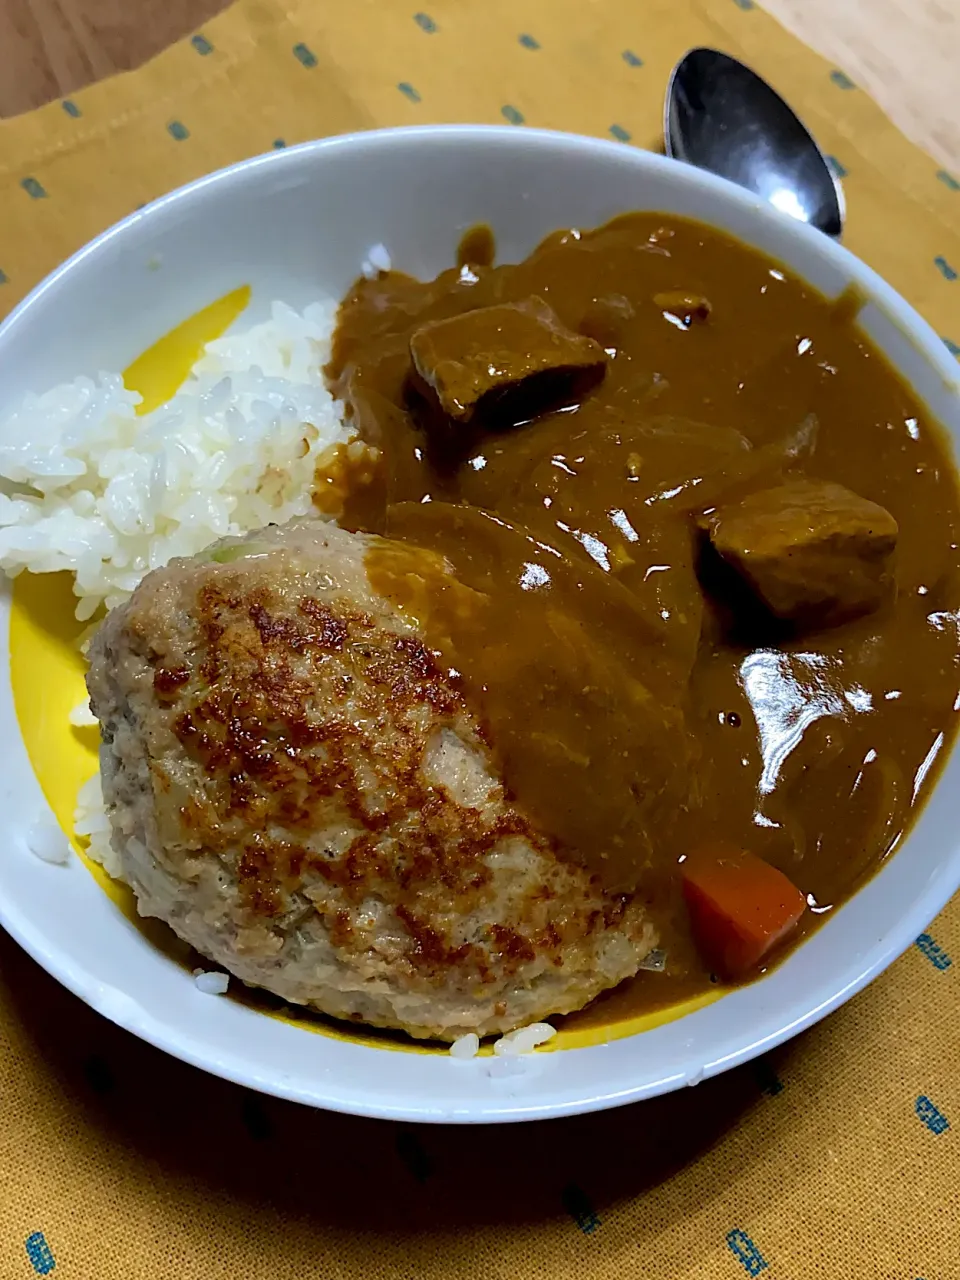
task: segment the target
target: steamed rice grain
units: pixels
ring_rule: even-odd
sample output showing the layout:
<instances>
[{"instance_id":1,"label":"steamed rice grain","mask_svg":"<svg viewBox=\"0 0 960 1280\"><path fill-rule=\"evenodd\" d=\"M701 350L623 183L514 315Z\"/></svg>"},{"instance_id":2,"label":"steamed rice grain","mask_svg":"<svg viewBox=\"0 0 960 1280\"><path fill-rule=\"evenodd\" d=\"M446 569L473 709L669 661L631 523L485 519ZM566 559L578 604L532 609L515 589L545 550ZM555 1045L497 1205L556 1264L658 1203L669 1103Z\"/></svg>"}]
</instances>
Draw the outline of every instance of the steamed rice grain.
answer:
<instances>
[{"instance_id":1,"label":"steamed rice grain","mask_svg":"<svg viewBox=\"0 0 960 1280\"><path fill-rule=\"evenodd\" d=\"M468 1060L477 1056L480 1046L479 1037L474 1033L466 1033L452 1043L449 1050L451 1056L460 1060Z\"/></svg>"},{"instance_id":2,"label":"steamed rice grain","mask_svg":"<svg viewBox=\"0 0 960 1280\"><path fill-rule=\"evenodd\" d=\"M354 438L322 377L335 321L335 303L314 303L301 314L282 303L274 303L270 321L210 343L187 382L172 399L149 414L137 416L140 395L126 389L119 373L100 373L27 398L0 422L0 567L10 575L68 570L75 574L76 617L88 620L103 603L109 609L126 600L146 573L176 557L194 555L215 540L311 513L317 468L330 449Z\"/></svg>"},{"instance_id":3,"label":"steamed rice grain","mask_svg":"<svg viewBox=\"0 0 960 1280\"><path fill-rule=\"evenodd\" d=\"M381 243L377 243L370 247L361 267L361 272L365 279L375 279L382 273L389 272L392 268L391 258L386 246Z\"/></svg>"},{"instance_id":4,"label":"steamed rice grain","mask_svg":"<svg viewBox=\"0 0 960 1280\"><path fill-rule=\"evenodd\" d=\"M70 845L59 825L49 819L45 819L32 824L27 832L26 840L28 848L40 860L50 864L61 865L68 863L70 856Z\"/></svg>"},{"instance_id":5,"label":"steamed rice grain","mask_svg":"<svg viewBox=\"0 0 960 1280\"><path fill-rule=\"evenodd\" d=\"M194 983L198 990L209 995L224 995L228 992L230 979L228 974L218 971L208 971L198 970L194 976Z\"/></svg>"},{"instance_id":6,"label":"steamed rice grain","mask_svg":"<svg viewBox=\"0 0 960 1280\"><path fill-rule=\"evenodd\" d=\"M556 1035L556 1030L551 1024L539 1022L506 1033L498 1038L493 1045L493 1051L496 1059L511 1059L531 1054L541 1045L547 1042ZM479 1052L480 1042L478 1036L472 1032L461 1036L450 1045L449 1054L457 1059L468 1060L476 1057Z\"/></svg>"},{"instance_id":7,"label":"steamed rice grain","mask_svg":"<svg viewBox=\"0 0 960 1280\"><path fill-rule=\"evenodd\" d=\"M77 836L88 841L87 854L94 861L98 863L111 878L124 881L120 857L111 843L111 828L103 798L99 771L78 792L74 814L74 831Z\"/></svg>"},{"instance_id":8,"label":"steamed rice grain","mask_svg":"<svg viewBox=\"0 0 960 1280\"><path fill-rule=\"evenodd\" d=\"M86 699L78 704L70 711L68 719L71 726L80 728L85 727L92 727L97 726L98 722L91 709L89 701L90 700Z\"/></svg>"},{"instance_id":9,"label":"steamed rice grain","mask_svg":"<svg viewBox=\"0 0 960 1280\"><path fill-rule=\"evenodd\" d=\"M531 1053L556 1035L556 1030L551 1024L539 1022L506 1033L493 1044L494 1054L499 1057L514 1057Z\"/></svg>"}]
</instances>

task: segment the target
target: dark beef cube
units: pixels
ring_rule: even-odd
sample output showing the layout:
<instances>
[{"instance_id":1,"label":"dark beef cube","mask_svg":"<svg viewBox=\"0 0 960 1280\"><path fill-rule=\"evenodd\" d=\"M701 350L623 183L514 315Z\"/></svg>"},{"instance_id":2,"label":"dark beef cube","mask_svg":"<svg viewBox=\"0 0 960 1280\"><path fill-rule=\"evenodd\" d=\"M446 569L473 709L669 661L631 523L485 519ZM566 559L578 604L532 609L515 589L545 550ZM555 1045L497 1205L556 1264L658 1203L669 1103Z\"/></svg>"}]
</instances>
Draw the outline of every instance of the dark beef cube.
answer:
<instances>
[{"instance_id":1,"label":"dark beef cube","mask_svg":"<svg viewBox=\"0 0 960 1280\"><path fill-rule=\"evenodd\" d=\"M419 385L434 395L445 415L459 423L470 423L476 417L491 425L507 425L526 420L560 404L574 402L603 376L608 355L598 343L566 328L547 304L533 296L525 301L481 308L421 326L411 337L410 350Z\"/></svg>"},{"instance_id":2,"label":"dark beef cube","mask_svg":"<svg viewBox=\"0 0 960 1280\"><path fill-rule=\"evenodd\" d=\"M877 609L892 586L891 560L899 534L896 521L886 509L836 484L798 478L752 494L728 506L721 506L701 519L715 550L746 582L775 618L800 625L834 625Z\"/></svg>"}]
</instances>

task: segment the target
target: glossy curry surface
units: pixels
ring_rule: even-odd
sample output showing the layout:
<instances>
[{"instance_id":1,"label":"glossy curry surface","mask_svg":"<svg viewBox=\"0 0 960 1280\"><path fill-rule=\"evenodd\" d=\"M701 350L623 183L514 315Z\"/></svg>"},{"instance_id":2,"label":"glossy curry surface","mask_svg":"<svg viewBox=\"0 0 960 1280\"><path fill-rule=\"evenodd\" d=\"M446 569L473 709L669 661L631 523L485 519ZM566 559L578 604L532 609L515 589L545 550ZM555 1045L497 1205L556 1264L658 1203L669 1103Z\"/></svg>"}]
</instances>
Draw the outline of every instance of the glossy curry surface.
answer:
<instances>
[{"instance_id":1,"label":"glossy curry surface","mask_svg":"<svg viewBox=\"0 0 960 1280\"><path fill-rule=\"evenodd\" d=\"M751 850L783 871L808 896L801 936L874 872L905 832L955 731L960 603L960 522L955 473L941 430L855 324L856 301L829 302L766 257L714 230L660 213L624 215L597 231L554 233L522 264L492 266L492 239L480 229L464 239L455 267L425 284L395 272L359 282L343 303L329 374L363 438L381 450L376 475L352 486L344 523L400 539L412 554L374 553L368 567L378 586L415 616L483 711L509 787L565 854L584 863L615 890L645 895L667 956L666 973L646 973L575 1018L605 1022L706 989L712 978L690 939L677 873L684 857L716 841ZM830 627L786 626L754 606L704 547L703 516L732 499L803 477L832 482L889 511L899 528L890 590L872 613ZM411 374L411 338L426 325L474 310L532 300L545 303L568 330L592 341L605 356L602 379L585 387L560 386L526 417L441 424ZM438 590L418 547L443 553L464 590Z\"/></svg>"}]
</instances>

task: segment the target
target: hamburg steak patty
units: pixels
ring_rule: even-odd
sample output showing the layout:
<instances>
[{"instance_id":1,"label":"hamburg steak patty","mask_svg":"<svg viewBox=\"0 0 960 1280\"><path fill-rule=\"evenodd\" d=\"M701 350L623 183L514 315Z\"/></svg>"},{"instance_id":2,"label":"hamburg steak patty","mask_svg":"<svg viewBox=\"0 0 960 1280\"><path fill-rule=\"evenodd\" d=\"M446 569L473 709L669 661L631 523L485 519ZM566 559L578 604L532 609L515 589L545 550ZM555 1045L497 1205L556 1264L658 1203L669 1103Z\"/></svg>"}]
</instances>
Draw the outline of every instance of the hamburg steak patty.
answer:
<instances>
[{"instance_id":1,"label":"hamburg steak patty","mask_svg":"<svg viewBox=\"0 0 960 1280\"><path fill-rule=\"evenodd\" d=\"M364 564L372 539L321 522L304 522L235 539L149 575L127 604L111 612L92 643L88 687L102 733L102 783L115 847L142 914L162 918L193 947L246 982L330 1015L443 1039L505 1031L551 1014L573 1011L634 972L656 939L640 901L605 893L576 864L558 859L552 843L508 800L478 719L412 625L370 587ZM436 556L434 571L450 572Z\"/></svg>"}]
</instances>

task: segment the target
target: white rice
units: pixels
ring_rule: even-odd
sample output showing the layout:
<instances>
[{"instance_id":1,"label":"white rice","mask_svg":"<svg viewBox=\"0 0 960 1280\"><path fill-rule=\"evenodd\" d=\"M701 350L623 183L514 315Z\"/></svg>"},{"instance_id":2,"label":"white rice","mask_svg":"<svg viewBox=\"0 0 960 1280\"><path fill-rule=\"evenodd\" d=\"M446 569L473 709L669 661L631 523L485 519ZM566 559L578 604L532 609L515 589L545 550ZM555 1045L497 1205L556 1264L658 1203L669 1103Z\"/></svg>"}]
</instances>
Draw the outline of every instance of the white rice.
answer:
<instances>
[{"instance_id":1,"label":"white rice","mask_svg":"<svg viewBox=\"0 0 960 1280\"><path fill-rule=\"evenodd\" d=\"M85 699L71 710L68 717L70 724L75 727L89 727L97 725L98 722L91 709L89 700Z\"/></svg>"},{"instance_id":2,"label":"white rice","mask_svg":"<svg viewBox=\"0 0 960 1280\"><path fill-rule=\"evenodd\" d=\"M363 276L368 279L376 279L381 272L389 272L392 268L392 263L390 255L385 245L379 243L371 246L366 257L363 261L361 269Z\"/></svg>"},{"instance_id":3,"label":"white rice","mask_svg":"<svg viewBox=\"0 0 960 1280\"><path fill-rule=\"evenodd\" d=\"M62 865L68 862L71 852L69 842L59 825L49 819L44 819L31 825L27 830L26 841L29 849L38 858L46 863Z\"/></svg>"},{"instance_id":4,"label":"white rice","mask_svg":"<svg viewBox=\"0 0 960 1280\"><path fill-rule=\"evenodd\" d=\"M194 983L198 990L209 995L222 995L228 992L230 978L228 974L220 971L209 971L197 970L194 975Z\"/></svg>"},{"instance_id":5,"label":"white rice","mask_svg":"<svg viewBox=\"0 0 960 1280\"><path fill-rule=\"evenodd\" d=\"M301 315L282 303L273 303L270 321L209 343L186 384L168 403L139 418L134 411L141 397L125 389L120 373L102 373L28 397L0 423L0 567L9 574L70 570L76 575L77 617L88 619L102 603L111 608L126 599L146 572L176 557L196 554L211 542L311 512L318 465L326 451L353 438L342 422L342 407L327 391L323 374L335 322L335 302L313 303ZM120 860L112 846L98 774L78 792L73 830L89 842L88 853L112 878L123 879ZM26 838L31 851L46 861L63 862L70 856L67 839L51 824L36 824ZM68 718L75 728L97 724L86 700L73 709ZM374 245L369 257L383 265L385 249Z\"/></svg>"},{"instance_id":6,"label":"white rice","mask_svg":"<svg viewBox=\"0 0 960 1280\"><path fill-rule=\"evenodd\" d=\"M495 1056L512 1057L532 1053L536 1048L550 1040L557 1034L555 1028L549 1024L540 1022L507 1033L498 1039L493 1046Z\"/></svg>"},{"instance_id":7,"label":"white rice","mask_svg":"<svg viewBox=\"0 0 960 1280\"><path fill-rule=\"evenodd\" d=\"M210 343L187 382L170 401L140 418L134 412L141 397L125 388L118 372L80 378L39 395L31 394L0 422L0 567L13 577L24 569L37 573L70 570L76 575L77 617L88 620L102 603L111 609L129 596L145 573L177 557L194 555L213 541L310 513L317 465L326 450L353 437L342 422L342 409L325 386L323 373L335 321L334 302L313 303L302 314L274 302L270 321ZM384 261L376 245L370 259Z\"/></svg>"},{"instance_id":8,"label":"white rice","mask_svg":"<svg viewBox=\"0 0 960 1280\"><path fill-rule=\"evenodd\" d=\"M494 1042L493 1051L497 1057L511 1058L532 1053L541 1045L553 1038L557 1034L555 1028L549 1024L540 1022L506 1033ZM467 1033L452 1043L449 1052L454 1058L467 1060L476 1057L479 1051L480 1043L478 1036L473 1033Z\"/></svg>"},{"instance_id":9,"label":"white rice","mask_svg":"<svg viewBox=\"0 0 960 1280\"><path fill-rule=\"evenodd\" d=\"M455 1040L451 1045L449 1051L451 1056L458 1059L466 1060L476 1057L479 1051L480 1043L479 1037L474 1033L468 1033Z\"/></svg>"},{"instance_id":10,"label":"white rice","mask_svg":"<svg viewBox=\"0 0 960 1280\"><path fill-rule=\"evenodd\" d=\"M110 822L104 807L100 776L97 772L79 791L74 812L74 831L77 836L88 840L87 856L101 865L108 875L117 880L124 880L120 857L112 846Z\"/></svg>"}]
</instances>

